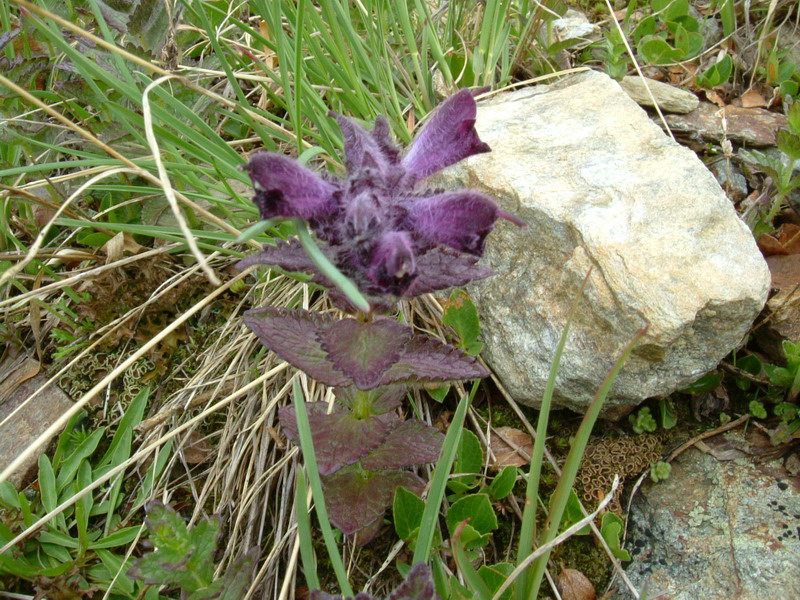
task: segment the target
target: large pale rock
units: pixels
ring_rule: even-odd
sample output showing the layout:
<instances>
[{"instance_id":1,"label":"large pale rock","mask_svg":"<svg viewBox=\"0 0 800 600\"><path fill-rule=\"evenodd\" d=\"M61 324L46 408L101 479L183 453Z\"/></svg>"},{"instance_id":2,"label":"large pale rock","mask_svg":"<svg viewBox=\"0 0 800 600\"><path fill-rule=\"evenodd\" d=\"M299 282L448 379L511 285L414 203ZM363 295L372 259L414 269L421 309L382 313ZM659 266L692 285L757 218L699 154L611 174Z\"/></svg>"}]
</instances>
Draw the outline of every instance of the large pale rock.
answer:
<instances>
[{"instance_id":1,"label":"large pale rock","mask_svg":"<svg viewBox=\"0 0 800 600\"><path fill-rule=\"evenodd\" d=\"M769 272L746 226L740 221L713 176L693 153L670 140L612 79L600 73L586 73L555 85L512 92L479 107L476 129L494 151L468 159L446 171L439 182L447 186L463 185L484 191L528 224L527 231L501 224L487 243L486 261L498 274L469 288L479 308L486 347L483 355L516 400L534 406L540 401L553 354L570 308L590 267L594 267L572 327L557 381L555 401L578 411L585 409L624 346L648 323L649 330L620 375L605 406L607 417L618 417L646 398L665 394L686 385L714 367L740 341L765 302L769 285Z\"/></svg>"},{"instance_id":2,"label":"large pale rock","mask_svg":"<svg viewBox=\"0 0 800 600\"><path fill-rule=\"evenodd\" d=\"M669 600L795 600L799 597L798 578L800 571L800 479L787 472L780 460L767 462L754 458L749 454L771 448L769 442L753 440L753 433L760 434L752 427L746 439L739 430L707 440L702 445L706 453L691 448L675 461L669 478L657 484L646 483L634 498L629 520L626 546L634 560L626 566L626 572L640 592L646 587L649 596ZM615 600L631 600L632 596L622 587Z\"/></svg>"}]
</instances>

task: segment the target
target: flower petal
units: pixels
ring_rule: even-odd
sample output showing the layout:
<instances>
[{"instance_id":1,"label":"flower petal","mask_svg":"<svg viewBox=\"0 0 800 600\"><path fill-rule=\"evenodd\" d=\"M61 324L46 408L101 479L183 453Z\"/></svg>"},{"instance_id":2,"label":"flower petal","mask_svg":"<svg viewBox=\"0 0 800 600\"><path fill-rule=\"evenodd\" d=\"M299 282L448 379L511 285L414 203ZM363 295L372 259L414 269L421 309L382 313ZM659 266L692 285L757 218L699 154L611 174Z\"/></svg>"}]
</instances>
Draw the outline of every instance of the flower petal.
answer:
<instances>
[{"instance_id":1,"label":"flower petal","mask_svg":"<svg viewBox=\"0 0 800 600\"><path fill-rule=\"evenodd\" d=\"M395 231L384 234L376 244L371 257L367 278L376 285L380 293L398 295L402 295L416 277L417 271L412 243L408 233Z\"/></svg>"},{"instance_id":2,"label":"flower petal","mask_svg":"<svg viewBox=\"0 0 800 600\"><path fill-rule=\"evenodd\" d=\"M447 192L419 199L409 205L409 226L413 232L432 245L446 245L458 251L481 256L485 238L492 229L500 213L495 203L486 196L471 190Z\"/></svg>"},{"instance_id":3,"label":"flower petal","mask_svg":"<svg viewBox=\"0 0 800 600\"><path fill-rule=\"evenodd\" d=\"M336 113L331 113L337 120L344 139L346 167L351 174L365 168L377 169L382 175L387 175L393 166L398 165L399 161L399 149L392 143L388 124L383 117L379 117L372 132L368 132L354 121Z\"/></svg>"},{"instance_id":4,"label":"flower petal","mask_svg":"<svg viewBox=\"0 0 800 600\"><path fill-rule=\"evenodd\" d=\"M438 107L428 123L424 127L401 162L411 179L411 185L446 167L472 155L491 151L490 147L480 140L474 127L477 109L471 90L463 89Z\"/></svg>"},{"instance_id":5,"label":"flower petal","mask_svg":"<svg viewBox=\"0 0 800 600\"><path fill-rule=\"evenodd\" d=\"M252 156L248 164L242 168L248 172L257 193L253 200L260 210L261 218L266 219L277 217L299 217L307 220L320 219L333 216L339 207L334 194L338 187L323 179L291 158L269 152L260 152Z\"/></svg>"}]
</instances>

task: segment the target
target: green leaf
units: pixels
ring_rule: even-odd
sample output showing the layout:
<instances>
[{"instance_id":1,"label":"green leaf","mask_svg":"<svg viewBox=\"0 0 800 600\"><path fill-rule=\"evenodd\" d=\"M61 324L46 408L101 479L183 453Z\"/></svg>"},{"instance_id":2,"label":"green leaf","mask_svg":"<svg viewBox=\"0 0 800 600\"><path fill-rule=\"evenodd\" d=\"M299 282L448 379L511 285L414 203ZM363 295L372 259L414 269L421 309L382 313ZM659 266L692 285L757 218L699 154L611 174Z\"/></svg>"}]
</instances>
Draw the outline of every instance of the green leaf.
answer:
<instances>
[{"instance_id":1,"label":"green leaf","mask_svg":"<svg viewBox=\"0 0 800 600\"><path fill-rule=\"evenodd\" d=\"M224 575L215 581L209 586L195 592L189 596L187 600L241 600L250 586L260 552L259 547L253 547L245 554L238 557L233 561Z\"/></svg>"},{"instance_id":2,"label":"green leaf","mask_svg":"<svg viewBox=\"0 0 800 600\"><path fill-rule=\"evenodd\" d=\"M142 526L132 526L123 528L100 539L90 544L88 548L92 550L101 549L112 548L129 544L134 540L141 530Z\"/></svg>"},{"instance_id":3,"label":"green leaf","mask_svg":"<svg viewBox=\"0 0 800 600\"><path fill-rule=\"evenodd\" d=\"M662 461L657 461L651 465L650 470L650 477L653 482L656 483L660 481L665 480L670 476L672 467L669 463Z\"/></svg>"},{"instance_id":4,"label":"green leaf","mask_svg":"<svg viewBox=\"0 0 800 600\"><path fill-rule=\"evenodd\" d=\"M780 161L761 152L753 150L749 151L745 150L740 150L738 154L741 159L757 166L763 170L771 177L776 180L781 180L784 167Z\"/></svg>"},{"instance_id":5,"label":"green leaf","mask_svg":"<svg viewBox=\"0 0 800 600\"><path fill-rule=\"evenodd\" d=\"M707 393L717 388L723 379L723 374L711 372L703 376L688 386L682 389L680 392L695 395Z\"/></svg>"},{"instance_id":6,"label":"green leaf","mask_svg":"<svg viewBox=\"0 0 800 600\"><path fill-rule=\"evenodd\" d=\"M91 432L80 444L64 461L60 467L56 483L56 487L59 492L66 488L74 479L81 463L87 458L91 456L105 433L105 428L101 427Z\"/></svg>"},{"instance_id":7,"label":"green leaf","mask_svg":"<svg viewBox=\"0 0 800 600\"><path fill-rule=\"evenodd\" d=\"M7 509L19 509L20 505L17 490L11 482L7 481L0 482L0 503Z\"/></svg>"},{"instance_id":8,"label":"green leaf","mask_svg":"<svg viewBox=\"0 0 800 600\"><path fill-rule=\"evenodd\" d=\"M456 526L463 521L469 519L469 525L482 535L490 532L497 528L498 524L496 515L492 507L488 494L481 493L477 494L472 494L462 497L452 504L445 517L451 535L455 530Z\"/></svg>"},{"instance_id":9,"label":"green leaf","mask_svg":"<svg viewBox=\"0 0 800 600\"><path fill-rule=\"evenodd\" d=\"M53 472L52 466L47 456L43 454L38 459L39 468L39 473L38 478L42 504L47 512L53 511L58 504L57 499L58 493L55 476Z\"/></svg>"},{"instance_id":10,"label":"green leaf","mask_svg":"<svg viewBox=\"0 0 800 600\"><path fill-rule=\"evenodd\" d=\"M581 503L574 489L571 489L563 514L560 529L560 531L564 531L585 517L581 509ZM578 535L587 535L591 533L590 525L586 525L575 534Z\"/></svg>"},{"instance_id":11,"label":"green leaf","mask_svg":"<svg viewBox=\"0 0 800 600\"><path fill-rule=\"evenodd\" d=\"M460 340L459 347L466 350L477 350L476 355L482 348L477 346L476 342L480 332L480 325L477 310L469 295L463 290L457 289L452 292L448 301L444 302L444 310L442 321L454 329ZM466 351L469 355L474 353Z\"/></svg>"},{"instance_id":12,"label":"green leaf","mask_svg":"<svg viewBox=\"0 0 800 600\"><path fill-rule=\"evenodd\" d=\"M800 101L795 100L789 108L787 112L787 118L789 130L796 135L800 135Z\"/></svg>"},{"instance_id":13,"label":"green leaf","mask_svg":"<svg viewBox=\"0 0 800 600\"><path fill-rule=\"evenodd\" d=\"M424 509L424 502L420 497L401 486L395 491L392 509L395 530L399 538L407 542L411 541L413 536L418 532L421 522Z\"/></svg>"},{"instance_id":14,"label":"green leaf","mask_svg":"<svg viewBox=\"0 0 800 600\"><path fill-rule=\"evenodd\" d=\"M621 536L624 529L624 523L621 517L611 512L607 512L602 517L600 530L602 536L615 556L622 561L630 561L631 559L629 552L621 547Z\"/></svg>"},{"instance_id":15,"label":"green leaf","mask_svg":"<svg viewBox=\"0 0 800 600\"><path fill-rule=\"evenodd\" d=\"M776 141L778 148L793 161L800 160L800 135L794 134L787 130L782 129L777 132Z\"/></svg>"},{"instance_id":16,"label":"green leaf","mask_svg":"<svg viewBox=\"0 0 800 600\"><path fill-rule=\"evenodd\" d=\"M755 417L761 419L767 419L767 414L766 409L763 403L756 400L754 400L749 402L749 412Z\"/></svg>"},{"instance_id":17,"label":"green leaf","mask_svg":"<svg viewBox=\"0 0 800 600\"><path fill-rule=\"evenodd\" d=\"M503 562L490 565L482 565L478 570L479 575L489 589L493 598L499 588L503 585L514 569L513 564ZM499 600L509 600L513 591L513 587L509 587L500 597Z\"/></svg>"},{"instance_id":18,"label":"green leaf","mask_svg":"<svg viewBox=\"0 0 800 600\"><path fill-rule=\"evenodd\" d=\"M213 557L218 541L222 521L216 516L199 521L190 531L180 514L159 502L150 502L147 507L147 516L145 521L150 541L155 549L136 560L128 575L147 584L180 586L185 592L192 593L209 585L213 582L214 568Z\"/></svg>"},{"instance_id":19,"label":"green leaf","mask_svg":"<svg viewBox=\"0 0 800 600\"><path fill-rule=\"evenodd\" d=\"M443 385L438 387L426 390L431 398L440 403L443 402L450 390L450 385Z\"/></svg>"},{"instance_id":20,"label":"green leaf","mask_svg":"<svg viewBox=\"0 0 800 600\"><path fill-rule=\"evenodd\" d=\"M480 483L480 479L478 476L482 470L484 458L482 447L480 442L476 435L468 429L464 429L462 432L457 452L457 456L454 467L454 472L461 476L451 478L448 482L448 488L457 493L462 493L474 487Z\"/></svg>"},{"instance_id":21,"label":"green leaf","mask_svg":"<svg viewBox=\"0 0 800 600\"><path fill-rule=\"evenodd\" d=\"M665 429L670 429L677 424L677 414L673 403L670 400L662 399L659 402L659 409L662 427Z\"/></svg>"},{"instance_id":22,"label":"green leaf","mask_svg":"<svg viewBox=\"0 0 800 600\"><path fill-rule=\"evenodd\" d=\"M678 60L682 60L695 57L702 49L703 39L702 34L693 31L689 31L682 25L678 25L675 31L675 49L680 52L681 56Z\"/></svg>"},{"instance_id":23,"label":"green leaf","mask_svg":"<svg viewBox=\"0 0 800 600\"><path fill-rule=\"evenodd\" d=\"M678 62L683 59L684 55L683 51L676 49L671 46L662 38L656 35L652 35L643 37L637 48L638 55L642 57L646 63L656 65Z\"/></svg>"},{"instance_id":24,"label":"green leaf","mask_svg":"<svg viewBox=\"0 0 800 600\"><path fill-rule=\"evenodd\" d=\"M507 466L496 476L487 490L490 496L496 500L501 500L510 494L516 482L517 474L517 468L514 466Z\"/></svg>"},{"instance_id":25,"label":"green leaf","mask_svg":"<svg viewBox=\"0 0 800 600\"><path fill-rule=\"evenodd\" d=\"M717 62L704 72L696 77L695 82L699 87L712 88L722 85L728 81L733 71L733 61L730 55L726 54L723 58Z\"/></svg>"}]
</instances>

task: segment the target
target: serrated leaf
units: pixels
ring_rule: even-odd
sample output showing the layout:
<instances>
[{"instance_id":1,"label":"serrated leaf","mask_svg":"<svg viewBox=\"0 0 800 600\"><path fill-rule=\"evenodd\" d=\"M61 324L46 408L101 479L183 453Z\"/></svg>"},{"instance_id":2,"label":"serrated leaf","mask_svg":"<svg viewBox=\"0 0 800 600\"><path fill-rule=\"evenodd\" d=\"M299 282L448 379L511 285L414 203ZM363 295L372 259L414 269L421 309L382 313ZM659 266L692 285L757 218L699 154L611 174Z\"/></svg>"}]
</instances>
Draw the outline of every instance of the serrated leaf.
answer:
<instances>
[{"instance_id":1,"label":"serrated leaf","mask_svg":"<svg viewBox=\"0 0 800 600\"><path fill-rule=\"evenodd\" d=\"M352 413L342 412L327 414L327 402L306 403L311 431L320 475L329 475L343 467L354 463L385 442L390 433L400 420L395 414L374 415L366 419L356 419ZM299 441L294 408L287 405L279 411L279 418L285 435L294 442Z\"/></svg>"},{"instance_id":2,"label":"serrated leaf","mask_svg":"<svg viewBox=\"0 0 800 600\"><path fill-rule=\"evenodd\" d=\"M434 600L439 599L434 588L434 584L430 568L425 563L417 563L411 569L403 583L390 595L389 600Z\"/></svg>"},{"instance_id":3,"label":"serrated leaf","mask_svg":"<svg viewBox=\"0 0 800 600\"><path fill-rule=\"evenodd\" d=\"M182 517L171 508L159 502L148 502L145 523L148 530L149 538L155 549L135 561L133 566L128 572L128 576L142 581L147 584L179 586L185 591L190 593L208 586L213 580L214 568L213 557L218 541L222 521L217 516L202 520L190 531Z\"/></svg>"},{"instance_id":4,"label":"serrated leaf","mask_svg":"<svg viewBox=\"0 0 800 600\"><path fill-rule=\"evenodd\" d=\"M355 319L343 319L324 326L319 335L322 347L328 354L328 358L336 369L352 380L359 389L369 389L378 385L381 381L382 374L392 365L397 362L407 342L411 339L412 331L409 327L389 318L379 317L369 322L361 322Z\"/></svg>"},{"instance_id":5,"label":"serrated leaf","mask_svg":"<svg viewBox=\"0 0 800 600\"><path fill-rule=\"evenodd\" d=\"M396 426L382 444L362 459L361 463L364 468L370 470L380 470L397 469L409 466L433 462L437 461L444 439L444 435L436 429L424 423L414 420L407 420Z\"/></svg>"},{"instance_id":6,"label":"serrated leaf","mask_svg":"<svg viewBox=\"0 0 800 600\"><path fill-rule=\"evenodd\" d=\"M318 335L323 326L330 324L333 320L330 316L301 310L293 311L270 307L248 310L244 315L245 324L259 337L260 341L284 360L302 370L321 383L332 386L348 386L351 382L344 374L334 368L319 340Z\"/></svg>"},{"instance_id":7,"label":"serrated leaf","mask_svg":"<svg viewBox=\"0 0 800 600\"><path fill-rule=\"evenodd\" d=\"M475 306L467 293L463 290L457 289L452 292L447 302L443 303L444 307L444 311L442 317L443 322L453 328L460 340L460 347L465 349L473 345L477 340L480 330L479 317Z\"/></svg>"},{"instance_id":8,"label":"serrated leaf","mask_svg":"<svg viewBox=\"0 0 800 600\"><path fill-rule=\"evenodd\" d=\"M624 524L621 517L611 512L607 512L602 516L600 532L614 555L622 561L630 561L631 559L629 552L621 547L621 536Z\"/></svg>"},{"instance_id":9,"label":"serrated leaf","mask_svg":"<svg viewBox=\"0 0 800 600\"><path fill-rule=\"evenodd\" d=\"M800 160L800 135L794 134L787 130L782 129L777 132L776 141L778 148L792 160L795 161Z\"/></svg>"},{"instance_id":10,"label":"serrated leaf","mask_svg":"<svg viewBox=\"0 0 800 600\"><path fill-rule=\"evenodd\" d=\"M407 542L412 541L412 535L418 531L421 522L425 504L423 500L417 495L401 486L396 489L392 507L395 530L399 538Z\"/></svg>"},{"instance_id":11,"label":"serrated leaf","mask_svg":"<svg viewBox=\"0 0 800 600\"><path fill-rule=\"evenodd\" d=\"M242 600L250 586L260 552L260 547L254 546L246 553L236 558L230 565L224 575L207 587L197 591L189 596L187 600Z\"/></svg>"},{"instance_id":12,"label":"serrated leaf","mask_svg":"<svg viewBox=\"0 0 800 600\"><path fill-rule=\"evenodd\" d=\"M487 490L491 497L496 500L501 500L510 494L516 484L517 472L517 468L514 466L507 466L496 476Z\"/></svg>"},{"instance_id":13,"label":"serrated leaf","mask_svg":"<svg viewBox=\"0 0 800 600\"><path fill-rule=\"evenodd\" d=\"M442 382L485 377L490 373L473 357L467 356L458 349L434 339L416 335L408 344L400 360L383 374L382 384L397 383L402 382L408 384L435 382Z\"/></svg>"},{"instance_id":14,"label":"serrated leaf","mask_svg":"<svg viewBox=\"0 0 800 600\"><path fill-rule=\"evenodd\" d=\"M740 150L738 154L745 161L758 166L774 179L780 179L780 176L783 171L783 166L781 162L759 151L751 150L752 151Z\"/></svg>"},{"instance_id":15,"label":"serrated leaf","mask_svg":"<svg viewBox=\"0 0 800 600\"><path fill-rule=\"evenodd\" d=\"M494 274L492 270L478 263L479 258L468 254L461 253L446 247L437 247L417 258L417 277L405 293L405 297L414 297L431 292L464 285L470 282L488 277Z\"/></svg>"},{"instance_id":16,"label":"serrated leaf","mask_svg":"<svg viewBox=\"0 0 800 600\"><path fill-rule=\"evenodd\" d=\"M469 519L469 525L482 535L489 533L497 528L498 524L496 515L492 507L489 495L484 493L472 494L460 498L452 504L446 515L446 521L451 534L455 531L455 527L464 520Z\"/></svg>"},{"instance_id":17,"label":"serrated leaf","mask_svg":"<svg viewBox=\"0 0 800 600\"><path fill-rule=\"evenodd\" d=\"M393 472L387 473L366 471L357 467L349 467L339 471L330 477L323 478L326 505L331 522L345 534L350 535L368 526L381 517L392 502L394 490L399 486L421 493L425 486L420 478L410 472Z\"/></svg>"}]
</instances>

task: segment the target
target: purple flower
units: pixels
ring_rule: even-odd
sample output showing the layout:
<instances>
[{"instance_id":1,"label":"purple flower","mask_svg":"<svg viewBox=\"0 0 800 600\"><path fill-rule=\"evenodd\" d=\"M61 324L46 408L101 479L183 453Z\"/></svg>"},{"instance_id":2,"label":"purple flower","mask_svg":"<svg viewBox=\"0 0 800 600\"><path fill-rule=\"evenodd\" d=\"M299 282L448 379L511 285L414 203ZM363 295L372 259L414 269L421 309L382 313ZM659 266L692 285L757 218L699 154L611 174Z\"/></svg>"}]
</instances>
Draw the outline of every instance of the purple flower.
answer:
<instances>
[{"instance_id":1,"label":"purple flower","mask_svg":"<svg viewBox=\"0 0 800 600\"><path fill-rule=\"evenodd\" d=\"M256 153L245 167L257 192L254 199L263 220L279 217L306 219L319 240L323 253L369 297L373 310L387 310L398 297L408 297L463 284L492 274L490 270L477 264L484 247L485 239L499 217L523 226L521 222L498 208L491 199L473 190L449 191L419 189L417 184L425 178L471 155L491 151L475 132L476 106L472 92L463 89L440 106L404 156L392 141L387 121L379 116L371 133L343 116L335 115L344 137L347 178L342 180L316 174L290 158L270 152ZM243 259L239 267L268 263L288 270L312 272L317 282L331 288L331 284L319 273L296 240L265 247L263 253ZM345 297L332 288L333 300L352 311Z\"/></svg>"}]
</instances>

